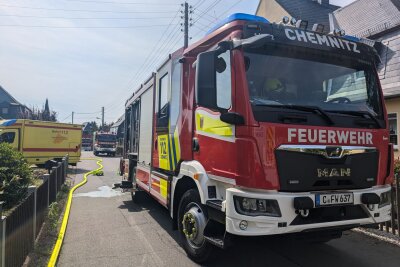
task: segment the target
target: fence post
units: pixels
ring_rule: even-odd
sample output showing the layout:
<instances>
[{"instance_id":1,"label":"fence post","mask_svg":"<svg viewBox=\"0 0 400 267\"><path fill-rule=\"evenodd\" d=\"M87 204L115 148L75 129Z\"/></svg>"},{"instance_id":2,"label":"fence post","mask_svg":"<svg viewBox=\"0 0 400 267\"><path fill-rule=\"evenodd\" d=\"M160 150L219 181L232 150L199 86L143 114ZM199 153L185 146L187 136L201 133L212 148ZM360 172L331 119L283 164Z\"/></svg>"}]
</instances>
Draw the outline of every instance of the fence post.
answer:
<instances>
[{"instance_id":1,"label":"fence post","mask_svg":"<svg viewBox=\"0 0 400 267\"><path fill-rule=\"evenodd\" d=\"M400 175L396 173L395 176L395 188L396 202L397 220L397 227L398 235L400 238L400 196L399 192L400 184ZM394 204L394 202L392 199L392 204ZM393 217L393 214L392 215Z\"/></svg>"},{"instance_id":2,"label":"fence post","mask_svg":"<svg viewBox=\"0 0 400 267\"><path fill-rule=\"evenodd\" d=\"M0 203L0 244L1 247L0 252L0 267L5 267L5 252L6 234L6 216L3 216L2 213L2 207L4 202L2 200Z\"/></svg>"},{"instance_id":3,"label":"fence post","mask_svg":"<svg viewBox=\"0 0 400 267\"><path fill-rule=\"evenodd\" d=\"M36 226L37 220L36 222L37 216L37 187L35 186L29 186L28 190L30 191L28 192L32 192L34 198L33 211L33 219L32 217L33 223L33 245L35 244L36 236Z\"/></svg>"},{"instance_id":4,"label":"fence post","mask_svg":"<svg viewBox=\"0 0 400 267\"><path fill-rule=\"evenodd\" d=\"M58 177L57 167L52 167L52 173L55 173L53 174L54 176L53 180L54 178L55 191L57 196L57 175Z\"/></svg>"}]
</instances>

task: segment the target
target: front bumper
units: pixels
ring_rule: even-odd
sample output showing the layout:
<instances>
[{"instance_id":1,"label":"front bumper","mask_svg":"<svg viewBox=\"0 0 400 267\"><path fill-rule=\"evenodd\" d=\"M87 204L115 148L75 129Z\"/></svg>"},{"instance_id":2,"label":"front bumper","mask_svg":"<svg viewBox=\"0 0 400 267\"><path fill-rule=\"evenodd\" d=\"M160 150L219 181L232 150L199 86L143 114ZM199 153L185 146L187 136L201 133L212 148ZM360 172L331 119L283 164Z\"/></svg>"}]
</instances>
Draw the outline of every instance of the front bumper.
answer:
<instances>
[{"instance_id":1,"label":"front bumper","mask_svg":"<svg viewBox=\"0 0 400 267\"><path fill-rule=\"evenodd\" d=\"M225 205L226 217L226 231L234 235L249 236L270 235L292 233L322 229L322 228L343 227L350 225L363 225L379 223L390 220L391 212L391 204L379 208L378 204L374 205L374 209L372 211L365 205L361 201L361 195L365 193L375 193L379 196L383 193L391 190L390 185L378 186L371 188L359 190L343 190L339 192L352 192L354 195L354 207L364 214L363 218L349 219L334 219L322 222L317 221L302 223L294 207L294 197L310 197L314 202L315 207L315 192L297 193L286 193L274 191L267 191L263 192L257 191L249 191L237 188L231 188L227 190ZM277 200L281 211L281 217L258 216L248 216L237 213L234 204L233 196L238 196L250 198L267 199L273 199ZM239 226L242 221L247 221L247 229L241 230ZM313 208L315 212L322 208Z\"/></svg>"},{"instance_id":2,"label":"front bumper","mask_svg":"<svg viewBox=\"0 0 400 267\"><path fill-rule=\"evenodd\" d=\"M96 147L95 150L95 152L101 152L108 153L112 153L116 152L116 148L106 148Z\"/></svg>"}]
</instances>

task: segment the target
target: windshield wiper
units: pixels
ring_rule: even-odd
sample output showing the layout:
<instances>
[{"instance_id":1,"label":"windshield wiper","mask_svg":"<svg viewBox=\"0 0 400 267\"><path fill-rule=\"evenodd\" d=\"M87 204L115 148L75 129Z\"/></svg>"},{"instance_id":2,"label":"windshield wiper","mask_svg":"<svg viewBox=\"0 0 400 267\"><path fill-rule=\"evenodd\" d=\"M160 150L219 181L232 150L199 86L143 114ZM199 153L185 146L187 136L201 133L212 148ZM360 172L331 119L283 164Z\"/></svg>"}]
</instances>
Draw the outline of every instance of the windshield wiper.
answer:
<instances>
[{"instance_id":1,"label":"windshield wiper","mask_svg":"<svg viewBox=\"0 0 400 267\"><path fill-rule=\"evenodd\" d=\"M276 108L289 109L298 110L303 111L312 112L321 116L329 125L333 125L335 124L331 117L323 110L317 106L312 106L292 105L281 105L263 104L254 104L257 106L263 106Z\"/></svg>"},{"instance_id":2,"label":"windshield wiper","mask_svg":"<svg viewBox=\"0 0 400 267\"><path fill-rule=\"evenodd\" d=\"M371 112L367 111L349 111L343 110L339 111L335 110L329 110L329 112L342 114L346 114L361 117L367 119L369 118L371 120L379 127L382 128L381 120L380 122Z\"/></svg>"}]
</instances>

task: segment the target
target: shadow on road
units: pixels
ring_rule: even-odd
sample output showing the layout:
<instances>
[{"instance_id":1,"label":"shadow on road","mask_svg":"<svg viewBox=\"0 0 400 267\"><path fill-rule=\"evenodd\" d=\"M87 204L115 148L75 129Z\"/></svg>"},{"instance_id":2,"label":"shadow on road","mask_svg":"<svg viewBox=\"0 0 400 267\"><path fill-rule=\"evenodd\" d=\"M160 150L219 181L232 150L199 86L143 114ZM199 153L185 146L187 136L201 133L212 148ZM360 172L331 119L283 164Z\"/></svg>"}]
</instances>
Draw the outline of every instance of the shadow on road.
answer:
<instances>
[{"instance_id":1,"label":"shadow on road","mask_svg":"<svg viewBox=\"0 0 400 267\"><path fill-rule=\"evenodd\" d=\"M385 267L392 266L400 266L395 262L399 257L397 256L398 248L394 247L389 247L383 243L378 243L352 231L346 231L341 239L334 240L324 244L311 244L307 242L299 240L289 236L284 237L280 236L258 237L233 237L233 245L225 250L215 248L215 256L209 263L202 265L211 267L224 266L243 266L247 267L252 266L281 266L290 267L295 266L320 267L322 266L327 267L350 266L354 267L363 266L382 266L383 262ZM146 210L151 217L180 245L178 232L172 229L172 222L168 211L164 208L155 200L146 194L142 194L136 204L129 200L123 201L123 204L118 207L121 209L126 209L130 212L140 212Z\"/></svg>"},{"instance_id":2,"label":"shadow on road","mask_svg":"<svg viewBox=\"0 0 400 267\"><path fill-rule=\"evenodd\" d=\"M213 260L203 266L217 267L218 266L297 266L347 266L346 264L351 262L353 266L365 266L363 262L358 262L356 258L350 254L344 254L328 243L326 244L315 245L289 238L267 237L233 237L233 245L225 250L215 248L216 255ZM123 204L118 207L121 209L126 209L130 212L139 212L146 210L152 218L178 243L180 243L178 232L172 229L172 223L168 211L164 208L155 200L146 194L142 194L136 204L129 200L123 201Z\"/></svg>"}]
</instances>

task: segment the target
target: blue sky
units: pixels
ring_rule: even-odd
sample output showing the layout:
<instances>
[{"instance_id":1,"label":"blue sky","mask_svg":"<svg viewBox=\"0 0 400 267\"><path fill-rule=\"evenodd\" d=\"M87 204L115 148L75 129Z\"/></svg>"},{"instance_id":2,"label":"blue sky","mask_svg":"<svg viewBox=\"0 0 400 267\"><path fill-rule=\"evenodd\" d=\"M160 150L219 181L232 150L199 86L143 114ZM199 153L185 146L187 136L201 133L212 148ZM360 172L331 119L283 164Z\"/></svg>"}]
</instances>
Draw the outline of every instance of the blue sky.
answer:
<instances>
[{"instance_id":1,"label":"blue sky","mask_svg":"<svg viewBox=\"0 0 400 267\"><path fill-rule=\"evenodd\" d=\"M58 120L66 122L71 122L70 115L72 111L85 114L76 114L74 122L79 123L91 120L99 121L101 107L105 106L105 120L109 122L114 121L123 113L125 100L168 54L183 45L183 37L180 31L181 1L172 0L14 0L1 0L0 5L0 84L21 102L29 106L42 106L47 97L53 110L58 112ZM259 0L192 0L188 2L195 8L192 16L195 23L190 29L191 42L196 41L218 20L234 12L254 13ZM332 4L343 5L353 1L351 0L331 0Z\"/></svg>"}]
</instances>

